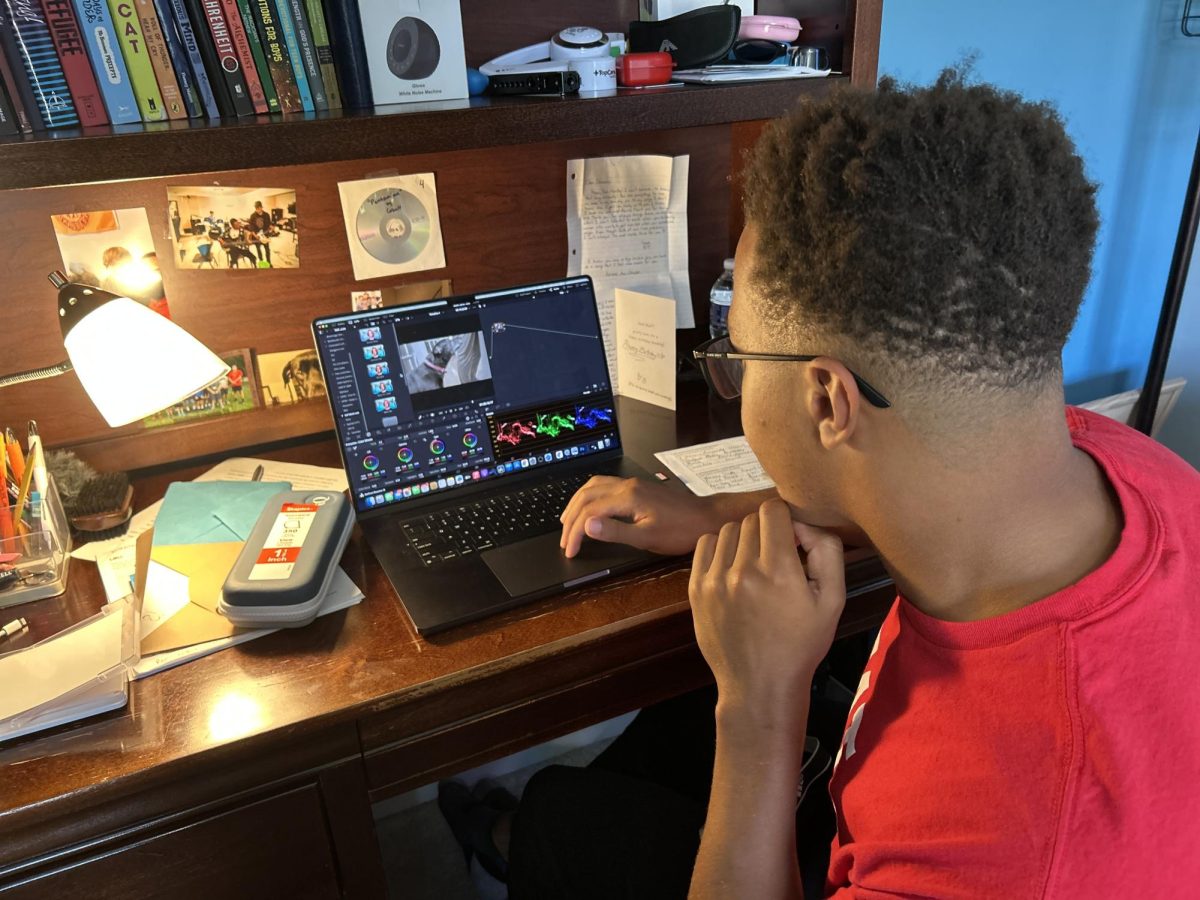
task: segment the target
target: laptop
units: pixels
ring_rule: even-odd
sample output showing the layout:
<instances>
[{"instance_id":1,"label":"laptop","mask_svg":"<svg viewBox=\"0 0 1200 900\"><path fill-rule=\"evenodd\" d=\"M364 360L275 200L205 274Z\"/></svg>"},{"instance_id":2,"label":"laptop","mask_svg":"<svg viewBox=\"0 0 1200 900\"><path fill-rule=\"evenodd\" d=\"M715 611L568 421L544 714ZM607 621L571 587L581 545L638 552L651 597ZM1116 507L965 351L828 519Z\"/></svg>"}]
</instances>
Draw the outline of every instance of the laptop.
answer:
<instances>
[{"instance_id":1,"label":"laptop","mask_svg":"<svg viewBox=\"0 0 1200 900\"><path fill-rule=\"evenodd\" d=\"M363 533L420 634L428 634L647 564L658 557L629 547L586 540L578 557L567 560L559 547L560 514L574 492L592 476L649 477L624 455L592 281L585 276L414 304L318 318L312 326L352 498Z\"/></svg>"}]
</instances>

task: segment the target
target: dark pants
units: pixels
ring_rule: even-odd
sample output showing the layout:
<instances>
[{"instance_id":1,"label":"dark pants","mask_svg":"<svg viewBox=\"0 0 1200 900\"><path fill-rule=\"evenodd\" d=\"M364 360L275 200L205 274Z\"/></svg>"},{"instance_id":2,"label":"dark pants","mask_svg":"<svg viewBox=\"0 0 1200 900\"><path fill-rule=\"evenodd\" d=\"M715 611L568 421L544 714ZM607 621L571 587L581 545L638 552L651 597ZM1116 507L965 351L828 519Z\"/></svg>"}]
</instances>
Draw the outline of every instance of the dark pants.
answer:
<instances>
[{"instance_id":1,"label":"dark pants","mask_svg":"<svg viewBox=\"0 0 1200 900\"><path fill-rule=\"evenodd\" d=\"M669 900L686 897L708 803L715 749L715 688L698 691L643 710L620 736L587 768L552 766L538 772L528 783L512 825L509 878L510 900L618 900ZM823 885L834 824L826 777L811 786L797 819L798 852L807 890L818 896ZM827 752L834 753L845 719L846 709L814 698L808 732L818 736Z\"/></svg>"}]
</instances>

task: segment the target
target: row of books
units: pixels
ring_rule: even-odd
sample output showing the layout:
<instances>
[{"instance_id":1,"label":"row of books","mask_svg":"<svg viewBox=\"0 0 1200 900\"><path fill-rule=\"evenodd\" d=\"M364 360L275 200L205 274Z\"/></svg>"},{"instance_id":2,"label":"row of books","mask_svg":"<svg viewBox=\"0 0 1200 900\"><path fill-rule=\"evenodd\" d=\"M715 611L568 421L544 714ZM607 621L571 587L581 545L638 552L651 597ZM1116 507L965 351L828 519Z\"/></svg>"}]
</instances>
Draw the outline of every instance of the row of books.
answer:
<instances>
[{"instance_id":1,"label":"row of books","mask_svg":"<svg viewBox=\"0 0 1200 900\"><path fill-rule=\"evenodd\" d=\"M300 112L373 105L357 0L0 0L0 135L66 127Z\"/></svg>"}]
</instances>

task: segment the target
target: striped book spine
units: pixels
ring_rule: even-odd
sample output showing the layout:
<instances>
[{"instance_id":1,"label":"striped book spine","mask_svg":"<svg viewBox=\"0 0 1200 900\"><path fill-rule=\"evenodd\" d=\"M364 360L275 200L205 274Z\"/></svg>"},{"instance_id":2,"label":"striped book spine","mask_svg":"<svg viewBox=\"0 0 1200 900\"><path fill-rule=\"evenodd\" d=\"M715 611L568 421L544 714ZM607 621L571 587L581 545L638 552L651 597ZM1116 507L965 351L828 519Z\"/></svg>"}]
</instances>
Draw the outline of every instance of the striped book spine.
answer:
<instances>
[{"instance_id":1,"label":"striped book spine","mask_svg":"<svg viewBox=\"0 0 1200 900\"><path fill-rule=\"evenodd\" d=\"M255 19L250 0L236 0L237 7L263 91L269 112L280 112L280 103L259 33L256 26Z\"/></svg>"},{"instance_id":2,"label":"striped book spine","mask_svg":"<svg viewBox=\"0 0 1200 900\"><path fill-rule=\"evenodd\" d=\"M141 118L128 72L119 46L114 23L105 0L75 0L75 11L88 48L93 69L111 122L117 124L140 122Z\"/></svg>"},{"instance_id":3,"label":"striped book spine","mask_svg":"<svg viewBox=\"0 0 1200 900\"><path fill-rule=\"evenodd\" d=\"M109 9L114 21L123 55L138 106L144 121L149 122L167 120L167 114L151 60L147 51L138 13L131 0L108 0Z\"/></svg>"},{"instance_id":4,"label":"striped book spine","mask_svg":"<svg viewBox=\"0 0 1200 900\"><path fill-rule=\"evenodd\" d=\"M302 112L304 109L286 43L279 25L275 5L271 0L251 0L256 26L261 39L271 76L277 92L281 112Z\"/></svg>"},{"instance_id":5,"label":"striped book spine","mask_svg":"<svg viewBox=\"0 0 1200 900\"><path fill-rule=\"evenodd\" d=\"M39 3L35 0L4 0L9 19L14 32L23 67L28 78L44 125L49 129L79 125L79 119L70 95L65 77Z\"/></svg>"},{"instance_id":6,"label":"striped book spine","mask_svg":"<svg viewBox=\"0 0 1200 900\"><path fill-rule=\"evenodd\" d=\"M193 27L187 13L183 0L168 0L174 28L186 55L192 72L198 96L205 114L211 119L219 119L220 113L216 97L203 60Z\"/></svg>"},{"instance_id":7,"label":"striped book spine","mask_svg":"<svg viewBox=\"0 0 1200 900\"><path fill-rule=\"evenodd\" d=\"M220 0L228 27L230 38L241 65L241 69L255 113L263 114L270 111L241 17L241 13L235 0Z\"/></svg>"},{"instance_id":8,"label":"striped book spine","mask_svg":"<svg viewBox=\"0 0 1200 900\"><path fill-rule=\"evenodd\" d=\"M304 0L314 47L321 72L329 108L339 110L342 106L342 102L330 39L321 0Z\"/></svg>"},{"instance_id":9,"label":"striped book spine","mask_svg":"<svg viewBox=\"0 0 1200 900\"><path fill-rule=\"evenodd\" d=\"M15 42L7 25L6 11L0 4L0 84L5 90L13 109L15 117L22 132L31 132L34 127L34 122L30 115L30 108L36 116L36 106L20 63ZM16 61L16 69L10 64L8 55L10 45ZM40 127L40 116L37 127Z\"/></svg>"},{"instance_id":10,"label":"striped book spine","mask_svg":"<svg viewBox=\"0 0 1200 900\"><path fill-rule=\"evenodd\" d=\"M168 118L173 120L186 119L188 114L178 79L169 55L164 35L152 0L136 0L137 13L142 29L145 45L167 114Z\"/></svg>"},{"instance_id":11,"label":"striped book spine","mask_svg":"<svg viewBox=\"0 0 1200 900\"><path fill-rule=\"evenodd\" d=\"M288 0L270 0L286 45L303 108L308 113L316 110L310 84L306 75L306 68L301 58L301 50L289 6Z\"/></svg>"},{"instance_id":12,"label":"striped book spine","mask_svg":"<svg viewBox=\"0 0 1200 900\"><path fill-rule=\"evenodd\" d=\"M152 0L154 8L166 46L168 56L175 73L188 118L204 118L204 110L201 104L194 74L168 5L164 0Z\"/></svg>"},{"instance_id":13,"label":"striped book spine","mask_svg":"<svg viewBox=\"0 0 1200 900\"><path fill-rule=\"evenodd\" d=\"M107 125L109 120L97 82L87 55L86 45L72 5L71 0L41 0L42 8L81 124L85 126Z\"/></svg>"}]
</instances>

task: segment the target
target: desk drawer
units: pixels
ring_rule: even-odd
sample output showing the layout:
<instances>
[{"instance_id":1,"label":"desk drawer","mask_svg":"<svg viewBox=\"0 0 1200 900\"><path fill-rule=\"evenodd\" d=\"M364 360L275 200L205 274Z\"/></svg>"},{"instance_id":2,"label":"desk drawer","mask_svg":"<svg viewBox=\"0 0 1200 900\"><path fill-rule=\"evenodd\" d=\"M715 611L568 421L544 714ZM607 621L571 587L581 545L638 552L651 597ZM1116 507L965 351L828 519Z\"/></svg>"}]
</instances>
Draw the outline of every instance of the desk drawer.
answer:
<instances>
[{"instance_id":1,"label":"desk drawer","mask_svg":"<svg viewBox=\"0 0 1200 900\"><path fill-rule=\"evenodd\" d=\"M79 859L0 890L4 900L41 900L51 897L61 900L93 900L170 897L174 900L247 897L332 898L340 896L338 878L318 786L308 785L159 833L139 835L110 851Z\"/></svg>"}]
</instances>

